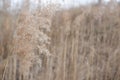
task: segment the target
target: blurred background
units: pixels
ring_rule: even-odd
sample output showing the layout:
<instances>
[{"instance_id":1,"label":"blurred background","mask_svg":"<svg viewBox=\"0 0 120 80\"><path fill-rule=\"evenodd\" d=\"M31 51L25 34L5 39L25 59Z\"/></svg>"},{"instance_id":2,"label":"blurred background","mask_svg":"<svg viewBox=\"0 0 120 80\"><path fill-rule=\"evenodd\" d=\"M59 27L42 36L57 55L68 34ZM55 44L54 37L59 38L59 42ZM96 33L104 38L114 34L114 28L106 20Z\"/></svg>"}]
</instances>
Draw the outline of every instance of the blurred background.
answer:
<instances>
[{"instance_id":1,"label":"blurred background","mask_svg":"<svg viewBox=\"0 0 120 80\"><path fill-rule=\"evenodd\" d=\"M28 1L27 5L29 2L29 7L34 9L35 8L38 6L44 7L45 6L49 4L59 4L60 7L64 8L77 7L83 5L87 5L91 3L93 4L94 3L103 3L107 4L107 3L116 1L119 2L120 0L58 0L60 1L56 0L0 0L0 10L4 10L7 9L7 10L13 12L11 11L18 10L19 10L23 8L23 6L26 2L27 1Z\"/></svg>"}]
</instances>

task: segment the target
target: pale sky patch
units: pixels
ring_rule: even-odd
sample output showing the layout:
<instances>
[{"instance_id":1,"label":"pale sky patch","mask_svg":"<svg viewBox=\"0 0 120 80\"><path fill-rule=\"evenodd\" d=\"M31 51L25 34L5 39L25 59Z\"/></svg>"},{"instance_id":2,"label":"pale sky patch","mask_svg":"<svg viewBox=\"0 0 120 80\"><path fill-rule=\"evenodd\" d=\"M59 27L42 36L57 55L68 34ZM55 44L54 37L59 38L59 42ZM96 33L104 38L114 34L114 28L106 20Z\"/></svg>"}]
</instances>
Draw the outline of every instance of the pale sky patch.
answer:
<instances>
[{"instance_id":1,"label":"pale sky patch","mask_svg":"<svg viewBox=\"0 0 120 80\"><path fill-rule=\"evenodd\" d=\"M41 6L44 6L51 3L58 4L59 4L64 8L74 7L72 6L76 7L74 6L84 5L89 3L99 1L97 0L41 0ZM12 4L11 7L20 7L18 6L22 5L22 1L24 0L12 0ZM40 0L30 0L32 4L32 6L34 6L38 5L39 1ZM109 2L111 0L105 0L105 2ZM117 0L119 1L120 1L120 0Z\"/></svg>"}]
</instances>

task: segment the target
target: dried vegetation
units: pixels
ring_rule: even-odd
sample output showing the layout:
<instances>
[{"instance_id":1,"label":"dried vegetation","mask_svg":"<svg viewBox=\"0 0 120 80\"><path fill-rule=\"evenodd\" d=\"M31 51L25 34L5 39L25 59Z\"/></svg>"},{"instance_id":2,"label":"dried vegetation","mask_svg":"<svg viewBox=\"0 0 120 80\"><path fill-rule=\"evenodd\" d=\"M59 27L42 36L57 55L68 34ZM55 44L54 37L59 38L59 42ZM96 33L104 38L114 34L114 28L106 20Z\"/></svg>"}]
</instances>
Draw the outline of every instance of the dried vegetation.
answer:
<instances>
[{"instance_id":1,"label":"dried vegetation","mask_svg":"<svg viewBox=\"0 0 120 80\"><path fill-rule=\"evenodd\" d=\"M93 5L91 6L85 6L77 8L72 8L68 10L62 10L55 12L55 8L51 8L52 6L47 7L32 13L30 12L21 12L19 15L17 20L14 20L8 13L3 19L1 16L4 13L0 12L0 45L0 80L120 80L120 24L120 5Z\"/></svg>"}]
</instances>

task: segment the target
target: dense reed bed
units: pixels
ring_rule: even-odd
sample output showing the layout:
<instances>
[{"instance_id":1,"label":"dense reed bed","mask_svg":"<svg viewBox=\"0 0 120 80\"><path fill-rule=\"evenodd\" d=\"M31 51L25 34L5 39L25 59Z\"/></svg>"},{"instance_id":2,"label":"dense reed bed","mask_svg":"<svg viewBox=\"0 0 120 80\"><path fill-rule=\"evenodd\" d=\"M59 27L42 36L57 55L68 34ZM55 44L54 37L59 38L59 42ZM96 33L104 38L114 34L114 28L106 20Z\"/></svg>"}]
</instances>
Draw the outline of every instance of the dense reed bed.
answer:
<instances>
[{"instance_id":1,"label":"dense reed bed","mask_svg":"<svg viewBox=\"0 0 120 80\"><path fill-rule=\"evenodd\" d=\"M73 8L66 10L56 10L54 6L50 6L41 10L38 10L34 12L21 12L17 18L15 19L8 14L5 15L8 15L0 19L0 75L0 80L120 80L120 23L120 5L94 5L82 6L77 8ZM0 11L0 16L3 15Z\"/></svg>"}]
</instances>

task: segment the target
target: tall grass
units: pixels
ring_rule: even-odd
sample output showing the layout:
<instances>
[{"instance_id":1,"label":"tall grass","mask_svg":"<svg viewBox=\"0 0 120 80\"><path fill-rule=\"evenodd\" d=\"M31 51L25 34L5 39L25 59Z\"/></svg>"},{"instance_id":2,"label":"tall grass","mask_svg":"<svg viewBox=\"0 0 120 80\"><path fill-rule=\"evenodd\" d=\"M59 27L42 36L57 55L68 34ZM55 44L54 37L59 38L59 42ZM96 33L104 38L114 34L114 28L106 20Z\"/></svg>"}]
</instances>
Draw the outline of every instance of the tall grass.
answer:
<instances>
[{"instance_id":1,"label":"tall grass","mask_svg":"<svg viewBox=\"0 0 120 80\"><path fill-rule=\"evenodd\" d=\"M120 27L119 28L120 14L119 10L118 12L119 6L113 7L115 6L105 5L100 6L102 5L96 6L98 5L95 5L91 6L87 6L79 8L62 11L56 13L55 17L53 17L52 36L51 34L52 41L52 45L54 53L57 57L55 60L53 73L55 74L51 80L119 80L120 78L120 62L119 64L120 58L120 48L119 50L120 44L120 37L119 33Z\"/></svg>"},{"instance_id":2,"label":"tall grass","mask_svg":"<svg viewBox=\"0 0 120 80\"><path fill-rule=\"evenodd\" d=\"M113 4L104 5L93 5L83 6L76 8L72 8L68 10L62 10L56 11L55 5L50 5L45 8L39 9L33 12L25 11L20 12L16 20L11 15L0 12L2 16L4 15L6 16L0 18L0 80L119 80L120 78L120 41L120 13L119 9L120 5Z\"/></svg>"}]
</instances>

